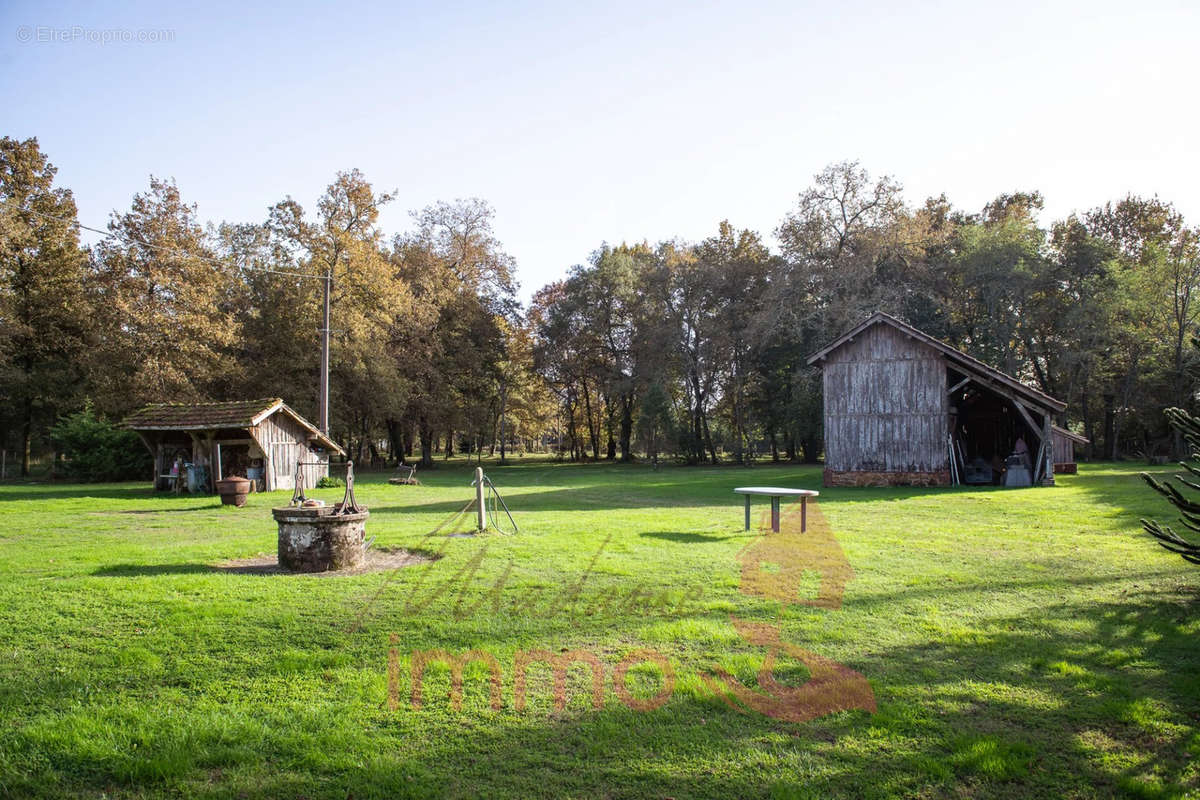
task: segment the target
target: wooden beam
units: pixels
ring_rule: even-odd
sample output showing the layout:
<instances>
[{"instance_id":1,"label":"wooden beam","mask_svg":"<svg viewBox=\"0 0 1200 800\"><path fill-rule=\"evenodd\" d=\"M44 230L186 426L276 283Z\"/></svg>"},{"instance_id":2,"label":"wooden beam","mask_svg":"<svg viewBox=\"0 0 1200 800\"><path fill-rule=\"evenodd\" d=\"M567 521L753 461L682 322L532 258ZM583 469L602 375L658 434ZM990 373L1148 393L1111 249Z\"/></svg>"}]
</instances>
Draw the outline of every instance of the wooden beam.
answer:
<instances>
[{"instance_id":1,"label":"wooden beam","mask_svg":"<svg viewBox=\"0 0 1200 800\"><path fill-rule=\"evenodd\" d=\"M193 464L198 463L199 457L203 452L203 444L201 439L196 433L189 431L189 435L192 440L192 456L191 460Z\"/></svg>"},{"instance_id":2,"label":"wooden beam","mask_svg":"<svg viewBox=\"0 0 1200 800\"><path fill-rule=\"evenodd\" d=\"M139 438L153 456L157 459L158 454L157 451L157 446L145 432L141 431L135 431Z\"/></svg>"},{"instance_id":3,"label":"wooden beam","mask_svg":"<svg viewBox=\"0 0 1200 800\"><path fill-rule=\"evenodd\" d=\"M263 471L264 491L269 492L275 490L273 470L269 448L259 436L263 431L261 425L256 425L247 429L254 442L263 454Z\"/></svg>"},{"instance_id":4,"label":"wooden beam","mask_svg":"<svg viewBox=\"0 0 1200 800\"><path fill-rule=\"evenodd\" d=\"M963 379L954 386L948 390L948 395L953 395L959 390L963 388L966 384L970 382L971 378L969 377Z\"/></svg>"},{"instance_id":5,"label":"wooden beam","mask_svg":"<svg viewBox=\"0 0 1200 800\"><path fill-rule=\"evenodd\" d=\"M159 476L162 470L160 462L161 454L160 449L157 442L144 432L140 431L134 431L152 456L153 466L152 486L156 491L158 487Z\"/></svg>"},{"instance_id":6,"label":"wooden beam","mask_svg":"<svg viewBox=\"0 0 1200 800\"><path fill-rule=\"evenodd\" d=\"M1038 437L1040 441L1045 442L1045 438L1042 432L1041 427L1035 423L1027 409L1018 401L1011 399L1014 405L1034 435Z\"/></svg>"},{"instance_id":7,"label":"wooden beam","mask_svg":"<svg viewBox=\"0 0 1200 800\"><path fill-rule=\"evenodd\" d=\"M1043 483L1054 484L1054 461L1051 417L1048 413L1044 418L1043 433L1043 444L1045 448L1044 454L1043 477Z\"/></svg>"},{"instance_id":8,"label":"wooden beam","mask_svg":"<svg viewBox=\"0 0 1200 800\"><path fill-rule=\"evenodd\" d=\"M1040 441L1045 441L1045 437L1043 433L1043 426L1039 425L1035 423L1022 401L1017 398L1014 394L999 386L992 384L989 388L1010 401L1022 417L1034 435L1038 437ZM1048 413L1041 414L1046 421L1051 418Z\"/></svg>"}]
</instances>

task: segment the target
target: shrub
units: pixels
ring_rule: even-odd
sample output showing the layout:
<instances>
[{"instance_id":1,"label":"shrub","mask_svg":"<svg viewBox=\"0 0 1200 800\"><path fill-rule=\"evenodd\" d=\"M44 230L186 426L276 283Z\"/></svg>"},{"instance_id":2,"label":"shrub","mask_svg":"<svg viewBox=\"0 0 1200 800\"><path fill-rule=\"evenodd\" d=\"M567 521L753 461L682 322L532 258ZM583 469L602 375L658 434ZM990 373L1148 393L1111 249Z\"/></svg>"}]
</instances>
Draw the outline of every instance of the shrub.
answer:
<instances>
[{"instance_id":1,"label":"shrub","mask_svg":"<svg viewBox=\"0 0 1200 800\"><path fill-rule=\"evenodd\" d=\"M1200 468L1197 464L1200 460L1200 419L1179 408L1167 408L1165 413L1171 426L1181 433L1190 449L1190 460L1194 463L1179 462L1191 476L1175 475L1182 488L1200 492ZM1151 488L1167 499L1181 514L1179 521L1183 527L1194 534L1200 532L1200 503L1184 495L1181 489L1165 480L1158 480L1144 472L1140 475ZM1152 520L1141 519L1144 529L1158 540L1163 547L1179 555L1188 562L1200 565L1200 545L1177 533L1171 526Z\"/></svg>"},{"instance_id":2,"label":"shrub","mask_svg":"<svg viewBox=\"0 0 1200 800\"><path fill-rule=\"evenodd\" d=\"M340 478L333 476L323 476L317 481L316 488L337 488L344 487L345 485L344 481Z\"/></svg>"},{"instance_id":3,"label":"shrub","mask_svg":"<svg viewBox=\"0 0 1200 800\"><path fill-rule=\"evenodd\" d=\"M115 425L96 415L89 404L81 411L63 417L51 430L51 436L65 460L65 474L70 478L86 482L112 481L147 478L151 473L153 460L136 434Z\"/></svg>"}]
</instances>

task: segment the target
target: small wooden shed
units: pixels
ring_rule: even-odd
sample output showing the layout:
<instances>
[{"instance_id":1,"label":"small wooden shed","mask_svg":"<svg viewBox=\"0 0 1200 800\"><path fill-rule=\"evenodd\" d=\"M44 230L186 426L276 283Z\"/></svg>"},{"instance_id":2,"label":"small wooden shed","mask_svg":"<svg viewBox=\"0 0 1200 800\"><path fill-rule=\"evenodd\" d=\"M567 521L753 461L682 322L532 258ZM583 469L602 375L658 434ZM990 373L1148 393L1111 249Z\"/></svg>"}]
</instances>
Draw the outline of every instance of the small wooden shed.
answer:
<instances>
[{"instance_id":1,"label":"small wooden shed","mask_svg":"<svg viewBox=\"0 0 1200 800\"><path fill-rule=\"evenodd\" d=\"M1089 445L1089 441L1086 437L1056 425L1052 429L1052 433L1054 460L1054 472L1061 474L1077 474L1077 464L1075 454L1075 445Z\"/></svg>"},{"instance_id":2,"label":"small wooden shed","mask_svg":"<svg viewBox=\"0 0 1200 800\"><path fill-rule=\"evenodd\" d=\"M251 478L260 490L294 489L298 463L302 464L305 485L311 487L322 477L328 475L330 453L344 455L344 450L277 397L256 400L184 404L151 404L126 418L125 425L139 435L154 458L156 488L167 489L174 481L172 470L180 460L201 468L207 475L207 489L212 490L214 482L232 475Z\"/></svg>"},{"instance_id":3,"label":"small wooden shed","mask_svg":"<svg viewBox=\"0 0 1200 800\"><path fill-rule=\"evenodd\" d=\"M1003 474L1009 456L1024 449L1034 484L1053 484L1056 458L1052 438L1052 416L1064 412L1066 404L885 313L879 311L807 359L809 364L822 367L824 396L825 486L904 485L947 485L952 482L951 458L955 458L955 473L991 480Z\"/></svg>"}]
</instances>

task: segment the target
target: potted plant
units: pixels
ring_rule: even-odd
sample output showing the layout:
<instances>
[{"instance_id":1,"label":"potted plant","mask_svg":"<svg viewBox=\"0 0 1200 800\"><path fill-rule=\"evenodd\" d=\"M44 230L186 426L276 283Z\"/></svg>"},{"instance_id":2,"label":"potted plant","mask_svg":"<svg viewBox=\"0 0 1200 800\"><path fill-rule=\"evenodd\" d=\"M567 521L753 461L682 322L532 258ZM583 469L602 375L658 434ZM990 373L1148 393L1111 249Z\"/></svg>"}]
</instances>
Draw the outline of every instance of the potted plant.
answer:
<instances>
[{"instance_id":1,"label":"potted plant","mask_svg":"<svg viewBox=\"0 0 1200 800\"><path fill-rule=\"evenodd\" d=\"M246 478L238 476L231 476L216 482L217 491L221 498L222 504L227 505L243 506L247 499L252 482Z\"/></svg>"}]
</instances>

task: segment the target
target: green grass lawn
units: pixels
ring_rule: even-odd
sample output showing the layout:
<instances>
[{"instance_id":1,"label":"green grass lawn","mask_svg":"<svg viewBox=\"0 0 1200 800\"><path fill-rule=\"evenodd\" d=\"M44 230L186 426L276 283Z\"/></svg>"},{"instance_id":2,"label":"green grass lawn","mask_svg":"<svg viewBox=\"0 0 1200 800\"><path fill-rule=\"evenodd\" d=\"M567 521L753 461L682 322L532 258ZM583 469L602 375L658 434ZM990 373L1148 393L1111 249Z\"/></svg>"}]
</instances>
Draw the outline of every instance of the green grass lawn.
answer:
<instances>
[{"instance_id":1,"label":"green grass lawn","mask_svg":"<svg viewBox=\"0 0 1200 800\"><path fill-rule=\"evenodd\" d=\"M120 797L955 797L1177 797L1200 791L1200 616L1200 570L1165 552L1139 530L1138 517L1170 512L1136 477L1137 466L1087 465L1052 489L1005 490L851 489L823 491L820 505L856 574L837 609L785 604L741 592L738 553L759 534L743 532L737 484L820 486L817 467L650 468L534 462L487 470L517 517L518 535L428 536L471 497L466 464L421 473L423 487L390 487L384 475L360 475L357 496L372 509L367 531L380 547L406 547L442 557L401 571L332 577L243 574L220 568L227 560L274 553L276 530L269 511L289 494L253 495L244 509L222 508L215 499L154 495L145 485L3 485L0 497L0 795ZM730 619L781 624L783 640L839 662L869 678L878 711L849 710L798 723L731 708L700 677L718 666L753 687L764 652L739 638ZM549 669L532 667L527 709L513 709L513 657L534 648L592 651L605 663L604 706L593 710L585 668L572 668L566 709L552 706ZM411 652L438 649L492 653L503 667L501 710L491 709L484 665L467 666L461 711L449 707L449 670L431 668L419 710L409 703ZM613 690L612 668L638 648L666 655L675 674L674 691L660 709L633 711ZM660 670L642 661L627 676L634 698L651 697L663 686ZM778 681L799 686L809 677L805 666L784 657L774 667ZM399 708L389 707L389 648L396 652ZM337 500L341 490L317 490L314 495Z\"/></svg>"}]
</instances>

